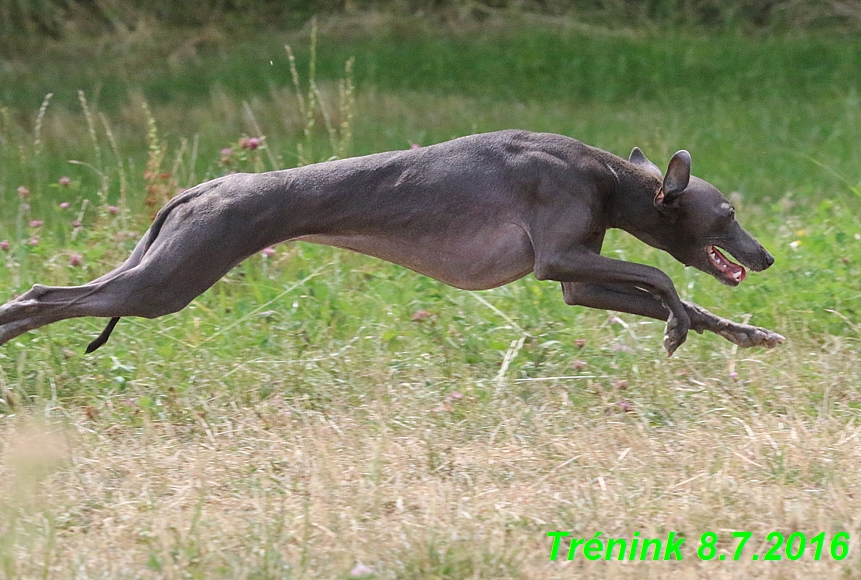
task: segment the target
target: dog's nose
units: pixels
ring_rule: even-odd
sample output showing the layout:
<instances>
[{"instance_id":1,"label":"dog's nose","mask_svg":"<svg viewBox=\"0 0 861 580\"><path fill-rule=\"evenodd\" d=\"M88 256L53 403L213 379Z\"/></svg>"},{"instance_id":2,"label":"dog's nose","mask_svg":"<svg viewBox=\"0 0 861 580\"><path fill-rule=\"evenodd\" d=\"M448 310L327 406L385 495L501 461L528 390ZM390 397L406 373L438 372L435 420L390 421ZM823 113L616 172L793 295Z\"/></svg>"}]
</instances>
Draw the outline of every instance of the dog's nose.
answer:
<instances>
[{"instance_id":1,"label":"dog's nose","mask_svg":"<svg viewBox=\"0 0 861 580\"><path fill-rule=\"evenodd\" d=\"M774 258L771 254L766 251L765 254L765 268L767 268L774 264Z\"/></svg>"}]
</instances>

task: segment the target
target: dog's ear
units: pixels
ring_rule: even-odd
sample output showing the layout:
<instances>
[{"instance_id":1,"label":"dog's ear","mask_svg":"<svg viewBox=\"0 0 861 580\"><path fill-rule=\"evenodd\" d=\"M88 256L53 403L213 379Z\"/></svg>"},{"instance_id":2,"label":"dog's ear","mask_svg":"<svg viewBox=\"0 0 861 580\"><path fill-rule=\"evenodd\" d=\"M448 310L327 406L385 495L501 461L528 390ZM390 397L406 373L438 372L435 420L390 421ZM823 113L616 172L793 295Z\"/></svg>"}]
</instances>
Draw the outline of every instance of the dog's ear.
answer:
<instances>
[{"instance_id":1,"label":"dog's ear","mask_svg":"<svg viewBox=\"0 0 861 580\"><path fill-rule=\"evenodd\" d=\"M655 199L655 203L665 206L674 206L683 192L687 187L690 181L691 163L691 157L688 151L684 150L679 150L672 158L669 163L667 173L663 180L663 186Z\"/></svg>"},{"instance_id":2,"label":"dog's ear","mask_svg":"<svg viewBox=\"0 0 861 580\"><path fill-rule=\"evenodd\" d=\"M659 167L647 159L639 147L634 147L629 157L629 162L630 162L639 168L654 175L659 179L663 179L663 175Z\"/></svg>"}]
</instances>

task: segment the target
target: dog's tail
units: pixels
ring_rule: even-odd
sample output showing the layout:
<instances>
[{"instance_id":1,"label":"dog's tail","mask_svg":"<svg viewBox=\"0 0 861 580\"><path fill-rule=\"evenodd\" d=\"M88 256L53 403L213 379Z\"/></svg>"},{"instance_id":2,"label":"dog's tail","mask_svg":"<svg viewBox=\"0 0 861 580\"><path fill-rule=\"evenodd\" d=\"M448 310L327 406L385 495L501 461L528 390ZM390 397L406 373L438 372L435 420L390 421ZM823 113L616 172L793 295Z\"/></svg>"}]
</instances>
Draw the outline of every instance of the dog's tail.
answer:
<instances>
[{"instance_id":1,"label":"dog's tail","mask_svg":"<svg viewBox=\"0 0 861 580\"><path fill-rule=\"evenodd\" d=\"M106 343L114 329L116 325L119 321L121 317L113 317L109 322L105 328L96 339L89 343L85 351L86 355L92 353Z\"/></svg>"},{"instance_id":2,"label":"dog's tail","mask_svg":"<svg viewBox=\"0 0 861 580\"><path fill-rule=\"evenodd\" d=\"M140 252L134 252L131 256L115 274L128 270L136 266L142 261L143 257L152 245L160 232L169 214L178 206L193 200L207 193L220 184L223 178L213 180L194 187L168 201L159 211L146 235L143 247ZM88 345L85 352L90 354L105 344L119 321L121 317L112 317L99 336Z\"/></svg>"}]
</instances>

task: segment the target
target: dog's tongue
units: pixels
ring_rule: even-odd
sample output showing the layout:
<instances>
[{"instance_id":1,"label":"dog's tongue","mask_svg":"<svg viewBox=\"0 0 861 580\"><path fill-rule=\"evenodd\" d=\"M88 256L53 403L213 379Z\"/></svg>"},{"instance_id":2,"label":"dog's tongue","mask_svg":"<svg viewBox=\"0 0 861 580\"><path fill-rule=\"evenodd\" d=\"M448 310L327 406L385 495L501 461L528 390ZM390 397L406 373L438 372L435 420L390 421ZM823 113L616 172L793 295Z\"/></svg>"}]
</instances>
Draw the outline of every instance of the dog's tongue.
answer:
<instances>
[{"instance_id":1,"label":"dog's tongue","mask_svg":"<svg viewBox=\"0 0 861 580\"><path fill-rule=\"evenodd\" d=\"M741 283L746 278L746 271L743 266L736 264L731 261L714 246L710 246L708 250L709 258L716 267L729 278L733 280L737 283Z\"/></svg>"}]
</instances>

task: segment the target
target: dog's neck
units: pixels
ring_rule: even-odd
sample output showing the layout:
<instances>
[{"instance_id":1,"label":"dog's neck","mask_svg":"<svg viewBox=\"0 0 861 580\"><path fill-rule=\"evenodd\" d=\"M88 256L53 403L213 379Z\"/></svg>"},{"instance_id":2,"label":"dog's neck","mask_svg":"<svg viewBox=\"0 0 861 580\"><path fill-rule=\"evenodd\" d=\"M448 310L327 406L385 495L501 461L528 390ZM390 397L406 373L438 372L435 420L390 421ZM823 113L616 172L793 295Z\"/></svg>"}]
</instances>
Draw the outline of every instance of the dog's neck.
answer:
<instances>
[{"instance_id":1,"label":"dog's neck","mask_svg":"<svg viewBox=\"0 0 861 580\"><path fill-rule=\"evenodd\" d=\"M605 163L614 180L615 186L610 206L609 227L620 229L657 248L655 241L645 232L651 231L652 224L664 218L654 204L654 199L661 186L661 180L624 159L617 157Z\"/></svg>"}]
</instances>

